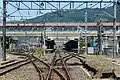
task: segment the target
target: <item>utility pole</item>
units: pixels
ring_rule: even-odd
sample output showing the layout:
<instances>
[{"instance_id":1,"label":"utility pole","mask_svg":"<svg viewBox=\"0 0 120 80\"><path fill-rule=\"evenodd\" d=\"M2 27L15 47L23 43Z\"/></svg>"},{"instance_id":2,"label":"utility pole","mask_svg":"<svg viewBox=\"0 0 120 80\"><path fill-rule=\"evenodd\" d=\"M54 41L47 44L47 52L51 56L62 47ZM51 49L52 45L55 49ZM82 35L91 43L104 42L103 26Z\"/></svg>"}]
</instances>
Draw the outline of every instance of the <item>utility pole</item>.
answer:
<instances>
[{"instance_id":1,"label":"utility pole","mask_svg":"<svg viewBox=\"0 0 120 80\"><path fill-rule=\"evenodd\" d=\"M3 61L6 61L6 46L5 48L6 42L6 0L3 0L3 25L2 30L3 36L2 45L2 49Z\"/></svg>"},{"instance_id":2,"label":"utility pole","mask_svg":"<svg viewBox=\"0 0 120 80\"><path fill-rule=\"evenodd\" d=\"M85 54L89 53L88 52L87 49L88 51L87 47L88 49L87 44L87 10L85 13Z\"/></svg>"},{"instance_id":3,"label":"utility pole","mask_svg":"<svg viewBox=\"0 0 120 80\"><path fill-rule=\"evenodd\" d=\"M116 44L117 46L116 41L116 0L114 0L113 6L114 8L114 14L113 27L114 25L113 30L113 59L115 57L116 51L116 47L117 49Z\"/></svg>"},{"instance_id":4,"label":"utility pole","mask_svg":"<svg viewBox=\"0 0 120 80\"><path fill-rule=\"evenodd\" d=\"M80 53L79 49L80 51L80 37L79 33L80 35L79 27L78 25L77 29L78 33L78 54Z\"/></svg>"},{"instance_id":5,"label":"utility pole","mask_svg":"<svg viewBox=\"0 0 120 80\"><path fill-rule=\"evenodd\" d=\"M98 32L98 46L99 52L97 53L102 54L102 33L101 32L102 30L101 19L100 22L97 22Z\"/></svg>"},{"instance_id":6,"label":"utility pole","mask_svg":"<svg viewBox=\"0 0 120 80\"><path fill-rule=\"evenodd\" d=\"M46 45L45 44L45 29L43 32L43 40L44 46L43 44L44 48L44 57L46 53L45 51L46 47L45 49Z\"/></svg>"},{"instance_id":7,"label":"utility pole","mask_svg":"<svg viewBox=\"0 0 120 80\"><path fill-rule=\"evenodd\" d=\"M78 55L80 53L81 47L80 42L81 44L81 28L78 27L78 35L79 33L78 40Z\"/></svg>"},{"instance_id":8,"label":"utility pole","mask_svg":"<svg viewBox=\"0 0 120 80\"><path fill-rule=\"evenodd\" d=\"M43 36L43 40L44 52L44 56L45 58L46 50L46 46L45 43L46 45L45 40L46 34L45 36L46 32L46 26L45 28L46 19L46 14L44 20L44 21L43 25L44 23L44 27Z\"/></svg>"}]
</instances>

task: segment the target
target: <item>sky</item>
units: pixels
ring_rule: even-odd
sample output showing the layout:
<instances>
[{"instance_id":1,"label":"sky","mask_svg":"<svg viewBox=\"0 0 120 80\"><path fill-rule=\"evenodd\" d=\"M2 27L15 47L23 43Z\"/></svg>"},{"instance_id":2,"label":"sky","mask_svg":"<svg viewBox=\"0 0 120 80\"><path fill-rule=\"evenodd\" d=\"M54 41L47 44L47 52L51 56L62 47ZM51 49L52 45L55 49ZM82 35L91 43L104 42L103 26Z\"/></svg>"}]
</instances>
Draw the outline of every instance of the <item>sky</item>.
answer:
<instances>
[{"instance_id":1,"label":"sky","mask_svg":"<svg viewBox=\"0 0 120 80\"><path fill-rule=\"evenodd\" d=\"M31 16L32 15L31 19L32 17L39 16L39 15L43 15L39 13L39 11L29 11L27 10L27 11L20 11L18 12L18 11L12 15L20 16L21 15L21 16L24 16L25 15L29 16L29 15ZM8 10L7 10L8 13L11 13L11 9L12 11L15 11L15 8L13 8L10 6L7 7ZM2 8L2 2L3 0L0 0L0 17L2 15L2 9L1 8ZM91 0L78 0L78 1L91 1ZM12 19L11 18L7 20L13 20L14 19L16 20L16 18L14 18L12 17ZM113 1L113 0L103 0L103 1ZM101 1L101 0L92 0L92 1ZM43 13L46 13L47 11L43 11ZM21 17L18 18L17 19L20 19ZM23 17L25 20L26 18ZM74 0L71 0L71 1L74 1ZM0 18L0 21L1 21L1 18ZM65 0L66 2L67 0ZM75 0L76 2L77 0ZM62 1L62 0L59 1ZM55 1L55 0L54 1ZM58 1L58 0L57 0ZM69 1L70 1L70 0ZM48 11L49 12L49 11ZM51 12L51 11L50 11ZM27 19L28 19L28 18Z\"/></svg>"}]
</instances>

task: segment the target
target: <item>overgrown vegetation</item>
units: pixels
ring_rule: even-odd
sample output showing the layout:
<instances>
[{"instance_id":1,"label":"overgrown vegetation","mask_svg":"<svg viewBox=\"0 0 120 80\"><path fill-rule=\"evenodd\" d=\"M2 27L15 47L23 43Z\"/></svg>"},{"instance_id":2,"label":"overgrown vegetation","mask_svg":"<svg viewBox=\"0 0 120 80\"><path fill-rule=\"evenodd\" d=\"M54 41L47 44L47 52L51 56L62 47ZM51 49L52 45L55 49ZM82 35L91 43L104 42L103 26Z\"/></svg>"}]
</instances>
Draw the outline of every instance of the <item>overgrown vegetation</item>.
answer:
<instances>
[{"instance_id":1,"label":"overgrown vegetation","mask_svg":"<svg viewBox=\"0 0 120 80\"><path fill-rule=\"evenodd\" d=\"M35 54L45 55L44 54L44 49L42 48L38 48L35 50Z\"/></svg>"}]
</instances>

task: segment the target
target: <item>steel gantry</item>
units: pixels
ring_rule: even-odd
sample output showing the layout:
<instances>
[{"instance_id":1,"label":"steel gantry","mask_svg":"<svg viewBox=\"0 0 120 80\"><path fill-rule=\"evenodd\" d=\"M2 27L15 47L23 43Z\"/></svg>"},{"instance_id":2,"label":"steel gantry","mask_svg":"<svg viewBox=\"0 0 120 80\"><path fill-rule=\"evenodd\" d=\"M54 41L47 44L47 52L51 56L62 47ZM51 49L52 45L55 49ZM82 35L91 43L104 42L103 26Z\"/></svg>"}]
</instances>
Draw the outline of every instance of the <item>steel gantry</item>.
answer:
<instances>
[{"instance_id":1,"label":"steel gantry","mask_svg":"<svg viewBox=\"0 0 120 80\"><path fill-rule=\"evenodd\" d=\"M101 5L102 6L104 6L101 8L110 7L108 6L115 2L111 1L51 1L47 0L43 1L39 0L40 1L36 0L32 1L33 0L6 0L7 4L11 5L12 6L18 10L55 10L59 9L63 10L78 9L82 9L84 8L80 6L82 6L89 8L93 8L93 7L97 6L98 9ZM83 5L88 5L86 6ZM99 5L99 7L98 6Z\"/></svg>"},{"instance_id":2,"label":"steel gantry","mask_svg":"<svg viewBox=\"0 0 120 80\"><path fill-rule=\"evenodd\" d=\"M42 0L3 0L3 30L2 28L3 34L3 47L2 45L3 53L3 60L6 60L6 55L5 42L6 44L5 40L7 39L5 39L6 33L6 20L8 20L8 18L12 18L10 19L17 17L19 17L23 19L23 18L27 19L25 18L30 17L30 13L31 15L30 11L34 11L35 14L35 11L41 13L39 14L44 14L45 12L50 11L55 12L53 11L58 11L57 15L58 13L59 15L61 10L66 10L70 11L75 10L82 10L84 8L85 10L86 8L85 13L90 14L88 13L87 13L87 9L92 8L96 8L96 11L99 7L101 10L105 10L108 7L113 5L117 5L116 4L116 1L101 1L103 0L99 1L58 1ZM22 15L23 13L23 11L28 11L28 14ZM86 14L85 20L86 18L85 22L87 23L87 16ZM114 21L114 28L116 24L116 23L115 19L116 20L115 18ZM87 30L87 24L85 30L86 29L85 31L87 31ZM114 10L116 7L114 6ZM115 33L114 31L114 35L115 37ZM85 36L87 37L87 35ZM85 39L87 40L87 38Z\"/></svg>"},{"instance_id":3,"label":"steel gantry","mask_svg":"<svg viewBox=\"0 0 120 80\"><path fill-rule=\"evenodd\" d=\"M12 18L17 17L23 17L21 18L31 17L30 14L31 9L33 11L39 11L40 15L41 14L48 11L53 11L60 10L58 11L63 10L76 10L80 9L78 10L85 8L83 9L87 8L85 9L92 8L96 8L97 11L98 8L105 9L110 6L113 6L111 5L115 2L111 1L56 1L42 0L44 1L38 0L6 0L7 6L6 4L7 8L7 17L14 17ZM26 16L21 14L21 12L24 13L21 11L28 11L26 15ZM15 16L15 12L16 14L18 11L19 16ZM8 8L14 8L12 11Z\"/></svg>"}]
</instances>

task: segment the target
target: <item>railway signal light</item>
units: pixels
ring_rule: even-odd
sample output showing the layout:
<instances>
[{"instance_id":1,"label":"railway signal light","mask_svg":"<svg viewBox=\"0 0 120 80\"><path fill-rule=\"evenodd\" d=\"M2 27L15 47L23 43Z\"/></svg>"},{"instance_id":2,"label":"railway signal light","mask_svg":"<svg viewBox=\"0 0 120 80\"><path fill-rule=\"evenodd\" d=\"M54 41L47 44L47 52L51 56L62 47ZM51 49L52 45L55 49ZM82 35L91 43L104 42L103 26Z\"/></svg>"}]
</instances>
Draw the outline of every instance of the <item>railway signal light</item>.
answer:
<instances>
[{"instance_id":1,"label":"railway signal light","mask_svg":"<svg viewBox=\"0 0 120 80\"><path fill-rule=\"evenodd\" d=\"M102 37L105 37L105 34L103 32Z\"/></svg>"},{"instance_id":2,"label":"railway signal light","mask_svg":"<svg viewBox=\"0 0 120 80\"><path fill-rule=\"evenodd\" d=\"M105 34L103 29L102 27L101 32L102 37L105 37Z\"/></svg>"}]
</instances>

